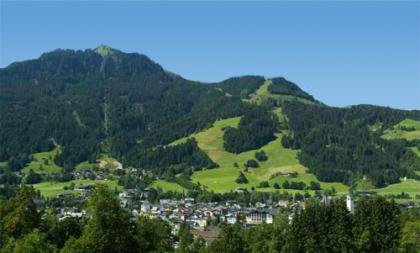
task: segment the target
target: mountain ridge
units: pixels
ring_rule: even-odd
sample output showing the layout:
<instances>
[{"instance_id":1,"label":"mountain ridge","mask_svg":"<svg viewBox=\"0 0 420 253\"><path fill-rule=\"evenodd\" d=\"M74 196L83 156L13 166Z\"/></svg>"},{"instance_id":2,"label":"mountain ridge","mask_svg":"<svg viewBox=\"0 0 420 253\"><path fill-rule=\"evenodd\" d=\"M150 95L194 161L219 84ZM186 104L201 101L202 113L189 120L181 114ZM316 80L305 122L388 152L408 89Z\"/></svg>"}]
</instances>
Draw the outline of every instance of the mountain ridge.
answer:
<instances>
[{"instance_id":1,"label":"mountain ridge","mask_svg":"<svg viewBox=\"0 0 420 253\"><path fill-rule=\"evenodd\" d=\"M230 78L217 83L205 83L189 80L167 71L148 57L137 53L127 53L105 46L94 49L78 50L56 50L43 54L37 59L12 64L0 70L0 124L0 161L11 160L16 169L22 168L29 160L30 154L50 150L58 143L62 148L55 162L70 172L79 162L93 161L104 152L131 166L139 166L153 171L160 176L166 173L178 173L188 169L195 170L218 167L193 141L176 147L165 147L171 142L210 127L217 120L243 116L238 130L228 129L230 139L223 135L224 141L230 142L229 146L241 152L251 148L257 148L273 138L276 131L288 131L279 141L284 147L299 150L299 161L314 172L316 176L325 181L338 181L348 184L355 178L368 174L379 186L399 181L400 176L416 177L417 160L405 147L419 145L416 140L404 143L381 139L379 134L405 118L420 119L420 111L407 111L375 106L355 106L348 108L335 108L324 105L298 86L282 77L270 78L250 75ZM275 116L271 114L274 108L280 108L286 120L281 124L262 130ZM370 133L369 125L380 124L379 133ZM255 144L249 145L247 141L252 139Z\"/></svg>"}]
</instances>

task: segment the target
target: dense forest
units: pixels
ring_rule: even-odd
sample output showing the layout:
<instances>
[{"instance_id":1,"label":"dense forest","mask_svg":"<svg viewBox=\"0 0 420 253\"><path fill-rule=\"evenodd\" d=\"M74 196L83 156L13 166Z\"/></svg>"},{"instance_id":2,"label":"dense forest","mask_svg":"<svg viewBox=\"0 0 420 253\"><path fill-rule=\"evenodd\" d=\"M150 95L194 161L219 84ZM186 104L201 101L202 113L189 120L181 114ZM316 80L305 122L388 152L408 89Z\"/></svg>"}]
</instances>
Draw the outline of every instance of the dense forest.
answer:
<instances>
[{"instance_id":1,"label":"dense forest","mask_svg":"<svg viewBox=\"0 0 420 253\"><path fill-rule=\"evenodd\" d=\"M279 78L275 78L271 79L272 83L269 87L268 91L274 94L289 95L303 98L311 101L315 101L313 97L304 91L300 89L297 85L281 77L277 77Z\"/></svg>"},{"instance_id":2,"label":"dense forest","mask_svg":"<svg viewBox=\"0 0 420 253\"><path fill-rule=\"evenodd\" d=\"M279 125L277 116L273 113L262 107L255 107L245 112L240 121L238 128L225 128L223 139L224 141L224 147L228 152L237 153L259 148L271 141L275 139L274 133L279 130Z\"/></svg>"},{"instance_id":3,"label":"dense forest","mask_svg":"<svg viewBox=\"0 0 420 253\"><path fill-rule=\"evenodd\" d=\"M0 161L14 160L19 167L23 167L30 154L51 149L56 145L61 145L61 150L56 159L57 164L70 168L83 161L92 161L102 152L106 152L126 163L136 166L144 163L133 158L133 148L140 149L145 152L157 145L165 144L209 126L217 119L241 115L248 106L229 96L223 91L212 86L186 80L167 72L144 55L123 53L117 50L109 49L108 54L102 55L93 50L78 51L68 50L58 50L44 54L38 59L13 64L4 69L0 69L0 116ZM249 80L255 85L255 77Z\"/></svg>"},{"instance_id":4,"label":"dense forest","mask_svg":"<svg viewBox=\"0 0 420 253\"><path fill-rule=\"evenodd\" d=\"M309 202L305 208L295 212L291 223L286 213L280 213L273 223L247 227L240 223L233 225L222 224L219 237L207 246L202 237L194 238L188 225L182 224L176 234L172 234L170 226L164 221L143 216L131 219L128 211L122 208L114 192L105 186L97 184L87 203L88 214L82 218L66 218L59 221L51 210L52 206L45 203L33 188L23 186L16 195L8 199L0 200L0 253L38 252L43 253L61 252L65 253L104 252L171 252L187 253L222 252L228 253L277 252L390 252L416 252L419 248L419 240L420 210L414 209L401 211L394 202L389 202L382 197L362 198L357 203L357 208L354 214L348 212L343 199L336 199L329 206L317 201ZM179 247L174 250L175 241Z\"/></svg>"},{"instance_id":5,"label":"dense forest","mask_svg":"<svg viewBox=\"0 0 420 253\"><path fill-rule=\"evenodd\" d=\"M219 83L213 84L217 87L221 89L229 95L243 99L249 98L249 95L253 93L265 82L265 78L260 76L245 76L241 77L233 77Z\"/></svg>"},{"instance_id":6,"label":"dense forest","mask_svg":"<svg viewBox=\"0 0 420 253\"><path fill-rule=\"evenodd\" d=\"M420 169L420 158L405 147L417 144L413 142L409 142L402 140L384 140L381 136L384 130L406 118L420 119L420 111L404 111L381 107L364 105L347 108L337 108L314 105L306 105L291 102L285 105L283 109L288 118L288 123L290 130L290 135L282 139L282 146L300 149L299 158L300 162L309 168L322 181L338 181L350 184L358 178L366 176L373 181L374 185L379 187L398 182L401 177L406 177L418 178L414 171ZM382 127L374 132L369 128L376 124Z\"/></svg>"}]
</instances>

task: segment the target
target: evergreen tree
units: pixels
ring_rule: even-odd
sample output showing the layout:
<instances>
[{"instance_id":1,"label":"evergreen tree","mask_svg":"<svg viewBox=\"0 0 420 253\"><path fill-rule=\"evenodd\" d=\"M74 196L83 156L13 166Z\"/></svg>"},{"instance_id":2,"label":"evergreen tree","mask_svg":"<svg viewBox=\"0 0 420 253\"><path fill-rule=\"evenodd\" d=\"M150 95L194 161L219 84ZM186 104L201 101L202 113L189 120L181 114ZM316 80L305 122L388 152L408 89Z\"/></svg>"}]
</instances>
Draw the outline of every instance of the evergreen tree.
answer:
<instances>
[{"instance_id":1,"label":"evergreen tree","mask_svg":"<svg viewBox=\"0 0 420 253\"><path fill-rule=\"evenodd\" d=\"M243 172L240 172L239 176L238 177L235 181L236 183L241 184L246 184L248 183L248 179L246 177Z\"/></svg>"}]
</instances>

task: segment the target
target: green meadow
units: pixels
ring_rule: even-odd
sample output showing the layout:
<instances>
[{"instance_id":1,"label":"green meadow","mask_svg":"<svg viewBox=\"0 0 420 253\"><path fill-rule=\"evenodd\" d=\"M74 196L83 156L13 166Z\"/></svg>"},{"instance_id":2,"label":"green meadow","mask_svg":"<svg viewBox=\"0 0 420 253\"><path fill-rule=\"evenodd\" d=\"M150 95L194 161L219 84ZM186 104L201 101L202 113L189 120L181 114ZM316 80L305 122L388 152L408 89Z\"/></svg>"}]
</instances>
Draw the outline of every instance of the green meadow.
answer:
<instances>
[{"instance_id":1,"label":"green meadow","mask_svg":"<svg viewBox=\"0 0 420 253\"><path fill-rule=\"evenodd\" d=\"M81 179L79 180L74 180L66 182L57 182L49 181L43 182L36 184L33 185L34 188L40 191L43 196L49 198L54 197L58 194L67 193L77 193L77 191L69 190L64 190L65 185L66 187L70 186L71 184L80 185L93 185L97 183L101 183L106 185L113 189L117 189L121 191L122 187L118 185L116 180L97 180Z\"/></svg>"},{"instance_id":2,"label":"green meadow","mask_svg":"<svg viewBox=\"0 0 420 253\"><path fill-rule=\"evenodd\" d=\"M276 133L276 139L259 149L249 151L238 154L228 153L223 146L223 129L226 127L237 127L241 117L236 117L228 119L216 121L212 127L202 132L197 133L190 136L188 138L194 137L197 141L200 149L207 153L211 159L220 166L214 169L195 172L191 177L193 182L202 184L208 189L219 193L232 191L239 187L249 189L254 188L258 191L276 191L271 185L275 182L281 183L286 180L293 181L303 181L308 184L312 181L319 182L314 175L307 172L306 168L300 165L296 157L298 151L283 148L280 141L284 133ZM254 159L255 152L263 150L268 157L268 161L259 162L259 168L249 168L247 172L244 171L244 163L250 159ZM347 192L348 187L340 183L326 183L320 182L323 189L330 189L333 187L339 192L343 193ZM270 176L279 172L297 172L298 174L294 179L286 176L280 176L270 179ZM250 183L244 184L237 184L235 181L238 176L240 171L243 171ZM256 188L261 181L269 181L271 188ZM162 189L175 190L177 184L169 183L160 188ZM186 141L187 137L178 140L168 145L175 145ZM281 121L284 117L281 113L281 109L277 108L275 112L279 117ZM305 191L293 190L288 189L288 192L303 192ZM233 166L236 163L238 167ZM162 179L159 183L161 185Z\"/></svg>"},{"instance_id":3,"label":"green meadow","mask_svg":"<svg viewBox=\"0 0 420 253\"><path fill-rule=\"evenodd\" d=\"M374 191L381 195L394 194L398 194L403 193L401 192L408 193L413 199L416 195L420 195L420 180L408 179L397 184L393 184L383 188L375 189Z\"/></svg>"},{"instance_id":4,"label":"green meadow","mask_svg":"<svg viewBox=\"0 0 420 253\"><path fill-rule=\"evenodd\" d=\"M404 120L394 126L393 129L387 129L382 137L386 139L404 139L409 140L420 139L420 121L409 119L404 119ZM413 128L415 129L411 131L403 130L404 126L406 128Z\"/></svg>"},{"instance_id":5,"label":"green meadow","mask_svg":"<svg viewBox=\"0 0 420 253\"><path fill-rule=\"evenodd\" d=\"M187 191L187 190L178 184L173 182L169 182L164 180L157 180L153 182L151 186L152 187L156 189L160 189L165 192L170 191L180 192Z\"/></svg>"},{"instance_id":6,"label":"green meadow","mask_svg":"<svg viewBox=\"0 0 420 253\"><path fill-rule=\"evenodd\" d=\"M7 162L0 162L0 168L7 168Z\"/></svg>"},{"instance_id":7,"label":"green meadow","mask_svg":"<svg viewBox=\"0 0 420 253\"><path fill-rule=\"evenodd\" d=\"M31 169L35 172L42 174L51 174L58 173L61 171L61 167L55 164L54 159L57 153L59 152L60 148L58 145L56 148L50 151L45 152L35 153L33 155L33 159L23 170L23 171L26 175L28 174Z\"/></svg>"}]
</instances>

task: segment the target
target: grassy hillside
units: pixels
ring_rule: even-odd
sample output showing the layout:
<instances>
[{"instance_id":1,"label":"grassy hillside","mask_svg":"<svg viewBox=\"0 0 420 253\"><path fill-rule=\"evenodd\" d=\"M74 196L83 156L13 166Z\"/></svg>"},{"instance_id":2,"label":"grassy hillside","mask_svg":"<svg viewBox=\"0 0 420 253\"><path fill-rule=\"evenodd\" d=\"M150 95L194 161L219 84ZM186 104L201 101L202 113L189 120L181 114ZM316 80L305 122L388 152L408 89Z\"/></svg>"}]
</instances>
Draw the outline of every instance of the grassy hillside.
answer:
<instances>
[{"instance_id":1,"label":"grassy hillside","mask_svg":"<svg viewBox=\"0 0 420 253\"><path fill-rule=\"evenodd\" d=\"M152 183L151 187L158 189L159 188L163 191L165 192L170 191L180 192L187 191L187 190L178 184L177 183L169 182L168 182L164 180L157 180Z\"/></svg>"},{"instance_id":2,"label":"grassy hillside","mask_svg":"<svg viewBox=\"0 0 420 253\"><path fill-rule=\"evenodd\" d=\"M211 128L199 133L190 136L196 139L200 148L209 155L210 158L217 163L220 167L215 169L196 172L192 175L192 180L197 183L204 185L210 190L217 192L227 192L235 189L239 187L251 189L253 186L259 191L274 191L272 184L275 182L281 183L286 180L293 181L305 181L308 185L310 181L317 181L314 175L306 172L306 168L300 165L296 157L298 151L283 148L280 142L283 133L276 134L277 138L261 148L237 154L226 152L223 146L223 129L226 127L237 127L241 117L237 117L224 120L216 121ZM268 160L263 162L259 162L260 168L249 168L248 172L244 172L249 182L248 184L238 184L234 182L238 176L240 171L244 171L244 163L250 159L254 159L255 152L262 150L267 154ZM321 183L321 187L328 189L335 187L338 192L346 192L348 187L340 183ZM297 178L291 178L284 176L279 176L270 180L270 176L279 172L298 172ZM261 181L270 181L271 188L256 188ZM183 138L170 144L175 145L183 142L188 138ZM281 109L276 109L275 113L282 117L281 113ZM176 189L170 187L165 189L172 190ZM233 166L236 162L240 167ZM290 192L295 192L292 190L286 190ZM163 189L169 185L164 185ZM163 184L158 182L157 185Z\"/></svg>"},{"instance_id":3,"label":"grassy hillside","mask_svg":"<svg viewBox=\"0 0 420 253\"><path fill-rule=\"evenodd\" d=\"M409 119L405 119L396 125L391 129L386 130L384 136L383 134L383 138L388 139L404 139L409 140L420 139L420 121ZM411 127L411 130L406 130Z\"/></svg>"},{"instance_id":4,"label":"grassy hillside","mask_svg":"<svg viewBox=\"0 0 420 253\"><path fill-rule=\"evenodd\" d=\"M74 180L67 182L43 182L36 184L33 185L34 188L40 191L43 196L48 198L50 197L54 197L58 194L67 193L74 193L76 194L78 192L71 190L64 190L65 185L66 187L70 186L71 184L80 185L93 185L97 183L101 183L105 184L113 189L116 188L120 190L123 188L117 184L117 181L109 180L90 180L87 179L83 180Z\"/></svg>"},{"instance_id":5,"label":"grassy hillside","mask_svg":"<svg viewBox=\"0 0 420 253\"><path fill-rule=\"evenodd\" d=\"M59 152L60 148L58 145L54 150L49 151L45 152L35 153L33 155L33 159L23 170L24 174L28 174L31 169L36 172L42 174L49 174L58 173L60 172L62 168L55 164L54 159L58 152Z\"/></svg>"},{"instance_id":6,"label":"grassy hillside","mask_svg":"<svg viewBox=\"0 0 420 253\"><path fill-rule=\"evenodd\" d=\"M403 193L401 192L407 193L411 196L409 197L415 198L416 195L420 195L420 180L408 179L405 181L400 182L402 183L393 184L383 188L373 190L376 192L381 195L394 194L398 194Z\"/></svg>"}]
</instances>

